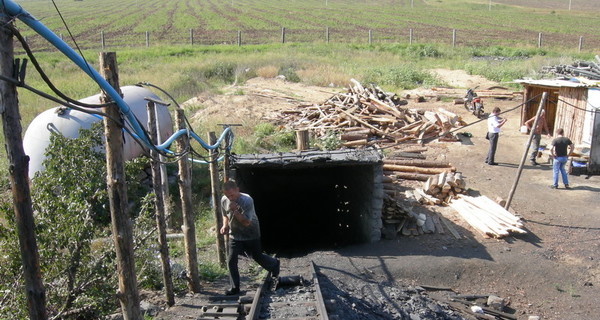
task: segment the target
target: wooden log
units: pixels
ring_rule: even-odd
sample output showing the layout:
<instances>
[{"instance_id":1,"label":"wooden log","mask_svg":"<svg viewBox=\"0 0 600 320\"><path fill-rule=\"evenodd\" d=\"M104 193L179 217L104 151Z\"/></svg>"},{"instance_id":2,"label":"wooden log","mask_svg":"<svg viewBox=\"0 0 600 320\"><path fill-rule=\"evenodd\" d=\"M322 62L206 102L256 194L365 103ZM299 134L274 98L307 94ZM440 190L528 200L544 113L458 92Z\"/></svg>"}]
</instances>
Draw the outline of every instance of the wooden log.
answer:
<instances>
[{"instance_id":1,"label":"wooden log","mask_svg":"<svg viewBox=\"0 0 600 320\"><path fill-rule=\"evenodd\" d=\"M431 175L415 173L398 172L394 175L398 178L402 179L409 180L426 181L430 176Z\"/></svg>"},{"instance_id":2,"label":"wooden log","mask_svg":"<svg viewBox=\"0 0 600 320\"><path fill-rule=\"evenodd\" d=\"M399 151L401 152L395 152L392 154L396 157L408 158L417 159L426 159L426 156L422 155L423 154L409 152L405 152Z\"/></svg>"},{"instance_id":3,"label":"wooden log","mask_svg":"<svg viewBox=\"0 0 600 320\"><path fill-rule=\"evenodd\" d=\"M298 151L307 150L309 147L309 131L307 130L297 130L296 133L296 148Z\"/></svg>"},{"instance_id":4,"label":"wooden log","mask_svg":"<svg viewBox=\"0 0 600 320\"><path fill-rule=\"evenodd\" d=\"M384 158L383 163L387 164L402 165L422 167L427 167L448 168L452 168L451 164L447 162L442 161L424 160L397 159Z\"/></svg>"},{"instance_id":5,"label":"wooden log","mask_svg":"<svg viewBox=\"0 0 600 320\"><path fill-rule=\"evenodd\" d=\"M342 144L343 146L348 147L354 147L367 145L368 143L367 139L360 139L362 140L358 140L346 142Z\"/></svg>"},{"instance_id":6,"label":"wooden log","mask_svg":"<svg viewBox=\"0 0 600 320\"><path fill-rule=\"evenodd\" d=\"M352 132L354 133L349 133L341 134L340 139L346 141L365 140L370 136L368 134L360 133L356 133Z\"/></svg>"},{"instance_id":7,"label":"wooden log","mask_svg":"<svg viewBox=\"0 0 600 320\"><path fill-rule=\"evenodd\" d=\"M451 171L451 168L427 168L411 166L396 165L388 164L384 164L383 166L383 170L395 171L404 172L411 172L427 174L437 174Z\"/></svg>"}]
</instances>

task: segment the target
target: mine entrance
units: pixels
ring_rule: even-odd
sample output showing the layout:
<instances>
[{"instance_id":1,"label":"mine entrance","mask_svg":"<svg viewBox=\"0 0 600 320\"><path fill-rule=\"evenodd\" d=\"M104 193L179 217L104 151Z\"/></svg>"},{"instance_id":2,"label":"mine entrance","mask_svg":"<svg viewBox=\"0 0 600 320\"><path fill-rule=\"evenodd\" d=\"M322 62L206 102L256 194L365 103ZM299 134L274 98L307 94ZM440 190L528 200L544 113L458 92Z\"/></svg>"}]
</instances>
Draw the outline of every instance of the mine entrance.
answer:
<instances>
[{"instance_id":1,"label":"mine entrance","mask_svg":"<svg viewBox=\"0 0 600 320\"><path fill-rule=\"evenodd\" d=\"M234 162L234 176L240 186L241 191L249 194L253 197L261 225L262 241L265 250L270 252L299 251L328 248L363 242L374 241L380 239L382 197L383 191L380 180L382 168L379 155L375 152L357 154L347 152L336 154L317 152L296 154L262 155L240 156Z\"/></svg>"}]
</instances>

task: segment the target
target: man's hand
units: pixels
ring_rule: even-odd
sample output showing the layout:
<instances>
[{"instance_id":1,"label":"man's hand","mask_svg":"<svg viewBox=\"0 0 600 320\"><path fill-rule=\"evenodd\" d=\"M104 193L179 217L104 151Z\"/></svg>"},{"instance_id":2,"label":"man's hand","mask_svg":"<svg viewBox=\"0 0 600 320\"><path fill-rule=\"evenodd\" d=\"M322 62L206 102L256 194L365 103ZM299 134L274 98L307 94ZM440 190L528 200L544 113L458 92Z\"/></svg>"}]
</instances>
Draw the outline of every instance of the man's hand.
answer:
<instances>
[{"instance_id":1,"label":"man's hand","mask_svg":"<svg viewBox=\"0 0 600 320\"><path fill-rule=\"evenodd\" d=\"M229 227L226 223L225 226L224 224L220 230L220 234L224 235L228 234L229 230Z\"/></svg>"}]
</instances>

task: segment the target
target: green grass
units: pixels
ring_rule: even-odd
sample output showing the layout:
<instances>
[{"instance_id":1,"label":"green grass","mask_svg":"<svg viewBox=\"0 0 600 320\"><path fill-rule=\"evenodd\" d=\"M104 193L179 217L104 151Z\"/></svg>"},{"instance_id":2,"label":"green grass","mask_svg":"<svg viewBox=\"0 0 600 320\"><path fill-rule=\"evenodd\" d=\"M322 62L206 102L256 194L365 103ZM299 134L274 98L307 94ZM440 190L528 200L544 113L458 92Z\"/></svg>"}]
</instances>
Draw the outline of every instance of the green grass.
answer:
<instances>
[{"instance_id":1,"label":"green grass","mask_svg":"<svg viewBox=\"0 0 600 320\"><path fill-rule=\"evenodd\" d=\"M528 7L526 0L521 7L499 4L497 0L489 11L487 0L462 0L416 1L412 9L409 1L369 0L331 0L326 7L324 0L240 0L228 1L206 0L191 1L175 0L170 1L146 0L109 0L90 2L66 0L55 0L56 4L75 38L84 47L99 47L99 34L102 30L108 39L121 45L144 45L143 34L147 31L151 32L152 43L184 43L191 28L200 36L213 39L210 43L235 42L235 31L242 30L245 34L254 30L269 31L260 35L254 40L265 44L274 40L281 27L286 27L293 34L293 30L310 30L311 35L293 35L289 38L305 41L324 41L323 32L328 26L332 33L332 41L366 40L366 30L374 30L375 39L381 41L407 41L408 29L414 29L416 38L422 42L442 41L449 43L452 28L458 30L458 40L460 44L487 43L529 45L535 44L539 32L548 34L547 41L556 46L576 47L579 36L583 36L589 49L600 46L600 40L597 34L600 16L596 15L598 6L591 0L577 2L572 11L568 11L566 5L557 2L544 8ZM48 1L31 1L23 0L19 3L52 30L67 37L67 31L55 8ZM34 32L26 28L21 28L25 35L35 38Z\"/></svg>"}]
</instances>

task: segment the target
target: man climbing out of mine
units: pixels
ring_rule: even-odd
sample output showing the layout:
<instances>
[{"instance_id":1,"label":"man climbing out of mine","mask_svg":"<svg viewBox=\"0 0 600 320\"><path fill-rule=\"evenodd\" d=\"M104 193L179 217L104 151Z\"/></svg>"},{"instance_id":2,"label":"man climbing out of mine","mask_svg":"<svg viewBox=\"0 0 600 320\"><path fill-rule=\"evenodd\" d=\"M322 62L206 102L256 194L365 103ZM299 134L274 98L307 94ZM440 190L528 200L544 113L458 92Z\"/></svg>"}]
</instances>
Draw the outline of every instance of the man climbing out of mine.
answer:
<instances>
[{"instance_id":1,"label":"man climbing out of mine","mask_svg":"<svg viewBox=\"0 0 600 320\"><path fill-rule=\"evenodd\" d=\"M489 140L489 148L487 156L484 162L490 165L498 165L495 161L495 155L497 147L500 130L501 127L506 123L507 119L502 119L498 116L501 111L499 107L495 107L489 117L487 122L488 130L486 138Z\"/></svg>"},{"instance_id":2,"label":"man climbing out of mine","mask_svg":"<svg viewBox=\"0 0 600 320\"><path fill-rule=\"evenodd\" d=\"M261 266L265 269L271 272L271 275L276 278L279 276L280 264L279 260L263 253L261 247L260 227L258 218L256 214L253 200L251 196L245 193L241 193L237 184L234 180L229 180L224 183L223 188L223 196L221 200L221 207L223 218L223 225L220 231L221 234L229 234L229 244L228 265L231 287L224 293L227 295L234 295L240 293L240 277L238 267L238 256L245 253L250 256Z\"/></svg>"},{"instance_id":3,"label":"man climbing out of mine","mask_svg":"<svg viewBox=\"0 0 600 320\"><path fill-rule=\"evenodd\" d=\"M535 128L532 127L535 121L535 116L525 122L524 124L528 129L533 130L533 137L531 147L530 163L535 166L539 165L536 160L539 150L541 139L541 135L545 133L547 134L549 138L552 137L548 128L548 127L545 115L545 110L542 110Z\"/></svg>"}]
</instances>

